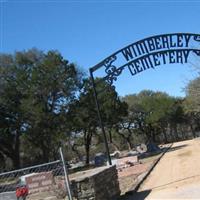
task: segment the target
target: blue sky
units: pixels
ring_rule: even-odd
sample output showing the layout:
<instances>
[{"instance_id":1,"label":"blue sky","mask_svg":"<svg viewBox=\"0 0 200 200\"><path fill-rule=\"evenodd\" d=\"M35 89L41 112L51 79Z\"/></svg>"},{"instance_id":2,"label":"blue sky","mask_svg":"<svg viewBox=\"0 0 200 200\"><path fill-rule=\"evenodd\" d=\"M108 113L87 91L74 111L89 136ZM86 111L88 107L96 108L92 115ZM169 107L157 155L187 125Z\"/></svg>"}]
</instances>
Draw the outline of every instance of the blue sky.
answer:
<instances>
[{"instance_id":1,"label":"blue sky","mask_svg":"<svg viewBox=\"0 0 200 200\"><path fill-rule=\"evenodd\" d=\"M125 1L83 1L58 1L30 1L0 0L1 9L0 32L1 41L0 46L0 51L4 53L12 53L17 50L26 50L35 47L45 51L55 49L61 52L63 56L71 62L74 62L88 73L88 68L93 66L109 55L131 43L149 36L166 33L183 32L200 33L200 1ZM138 92L144 89L148 89L164 91L175 96L184 96L183 89L189 81L196 76L196 72L188 65L176 65L161 66L154 70L146 71L136 76L132 77L128 72L121 75L115 85L117 90L120 95L124 95Z\"/></svg>"}]
</instances>

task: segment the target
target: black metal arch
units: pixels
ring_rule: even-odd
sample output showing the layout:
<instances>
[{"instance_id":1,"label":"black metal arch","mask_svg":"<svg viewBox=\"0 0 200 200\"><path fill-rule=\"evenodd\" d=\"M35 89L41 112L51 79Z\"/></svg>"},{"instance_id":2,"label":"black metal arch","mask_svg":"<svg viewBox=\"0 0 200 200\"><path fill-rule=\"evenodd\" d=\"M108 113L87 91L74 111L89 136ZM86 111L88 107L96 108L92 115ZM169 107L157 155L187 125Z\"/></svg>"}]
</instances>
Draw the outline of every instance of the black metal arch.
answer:
<instances>
[{"instance_id":1,"label":"black metal arch","mask_svg":"<svg viewBox=\"0 0 200 200\"><path fill-rule=\"evenodd\" d=\"M126 67L130 72L133 76L141 72L154 67L161 65L177 63L182 63L180 64L188 63L189 57L192 52L195 56L200 56L200 34L188 33L172 33L168 34L165 34L148 37L131 44L117 51L103 60L99 63L89 69L94 92L94 94L97 110L100 125L103 133L106 151L108 160L110 165L112 164L109 151L107 140L103 123L100 111L100 107L97 96L97 93L94 81L94 77L93 73L99 69L103 68L106 75L101 78L112 86L113 83Z\"/></svg>"},{"instance_id":2,"label":"black metal arch","mask_svg":"<svg viewBox=\"0 0 200 200\"><path fill-rule=\"evenodd\" d=\"M107 76L101 77L110 84L114 84L112 83L117 80L117 78L128 65L130 62L134 63L134 60L138 60L143 57L146 56L148 57L150 55L157 52L158 54L161 50L163 53L167 53L167 51L171 51L178 52L185 50L186 51L192 51L199 55L200 47L200 34L186 33L173 33L169 34L165 34L148 37L131 44L117 51L111 55L106 58L96 65L90 68L90 71L93 73L101 68L104 68L106 75ZM120 58L125 63L121 65L117 64L117 62ZM195 44L196 48L194 46Z\"/></svg>"}]
</instances>

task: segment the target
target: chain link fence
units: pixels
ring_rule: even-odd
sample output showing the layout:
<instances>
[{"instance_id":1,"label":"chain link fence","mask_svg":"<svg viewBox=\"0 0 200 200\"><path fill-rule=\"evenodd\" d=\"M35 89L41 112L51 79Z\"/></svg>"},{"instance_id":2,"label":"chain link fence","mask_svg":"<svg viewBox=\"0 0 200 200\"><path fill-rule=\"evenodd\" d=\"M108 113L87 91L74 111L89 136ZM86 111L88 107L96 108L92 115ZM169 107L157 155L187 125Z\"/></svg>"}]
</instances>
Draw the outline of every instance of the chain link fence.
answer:
<instances>
[{"instance_id":1,"label":"chain link fence","mask_svg":"<svg viewBox=\"0 0 200 200\"><path fill-rule=\"evenodd\" d=\"M0 174L0 200L26 200L51 200L49 199L55 200L59 199L61 200L68 199L67 197L70 193L69 189L69 184L67 175L66 166L64 166L64 160L61 159L56 161L35 166L17 170L3 173Z\"/></svg>"}]
</instances>

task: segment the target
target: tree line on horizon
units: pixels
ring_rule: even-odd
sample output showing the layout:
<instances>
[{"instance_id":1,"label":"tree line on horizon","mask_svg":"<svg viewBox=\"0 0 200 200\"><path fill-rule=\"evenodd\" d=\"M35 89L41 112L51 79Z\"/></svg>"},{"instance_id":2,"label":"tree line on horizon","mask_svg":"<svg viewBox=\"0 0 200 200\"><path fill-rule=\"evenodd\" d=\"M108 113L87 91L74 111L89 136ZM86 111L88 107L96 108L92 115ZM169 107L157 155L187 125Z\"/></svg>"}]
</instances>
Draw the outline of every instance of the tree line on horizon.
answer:
<instances>
[{"instance_id":1,"label":"tree line on horizon","mask_svg":"<svg viewBox=\"0 0 200 200\"><path fill-rule=\"evenodd\" d=\"M83 160L87 165L95 154L104 151L103 137L100 129L90 80L88 76L74 64L64 59L58 51L50 51L45 52L35 49L25 51L17 52L13 54L0 54L0 171L4 171L33 165L48 162L59 158L58 150L61 145L65 149L66 160ZM144 90L137 94L132 94L122 97L119 96L113 87L96 77L98 96L103 120L111 152L118 150L130 150L140 143L147 143L152 142L158 144L171 142L198 137L200 130L200 73L197 78L189 82L185 89L187 97L183 98L170 96L166 93L157 91Z\"/></svg>"}]
</instances>

